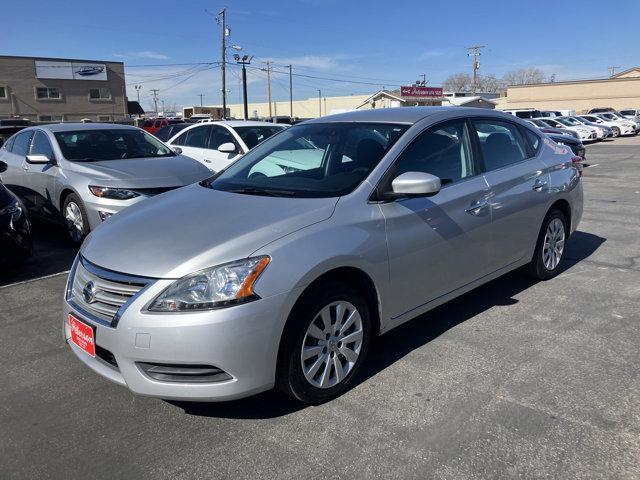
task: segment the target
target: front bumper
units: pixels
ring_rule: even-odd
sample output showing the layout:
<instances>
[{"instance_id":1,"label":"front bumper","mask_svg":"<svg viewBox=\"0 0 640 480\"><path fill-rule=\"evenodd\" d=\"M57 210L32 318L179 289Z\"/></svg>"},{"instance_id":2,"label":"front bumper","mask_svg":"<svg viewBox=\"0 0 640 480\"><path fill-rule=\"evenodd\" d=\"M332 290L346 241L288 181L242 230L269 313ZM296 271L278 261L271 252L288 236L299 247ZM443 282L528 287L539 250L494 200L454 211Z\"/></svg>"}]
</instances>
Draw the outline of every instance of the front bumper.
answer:
<instances>
[{"instance_id":1,"label":"front bumper","mask_svg":"<svg viewBox=\"0 0 640 480\"><path fill-rule=\"evenodd\" d=\"M88 193L83 201L89 222L90 229L93 230L109 217L128 207L146 199L150 197L143 195L127 200L117 200L97 197ZM108 217L103 219L102 217Z\"/></svg>"},{"instance_id":2,"label":"front bumper","mask_svg":"<svg viewBox=\"0 0 640 480\"><path fill-rule=\"evenodd\" d=\"M80 312L69 293L63 307L63 336L79 360L99 374L114 382L127 387L136 394L176 400L203 401L220 401L240 398L270 389L274 386L278 350L281 333L292 304L293 292L285 293L228 308L195 313L165 314L142 311L144 307L173 281L171 280L156 280L143 289L125 306L116 327L97 321L85 312ZM183 365L207 365L221 369L233 378L227 380L207 383L195 382L158 381L145 374L140 363ZM95 328L95 344L102 355L90 356L70 341L69 313Z\"/></svg>"}]
</instances>

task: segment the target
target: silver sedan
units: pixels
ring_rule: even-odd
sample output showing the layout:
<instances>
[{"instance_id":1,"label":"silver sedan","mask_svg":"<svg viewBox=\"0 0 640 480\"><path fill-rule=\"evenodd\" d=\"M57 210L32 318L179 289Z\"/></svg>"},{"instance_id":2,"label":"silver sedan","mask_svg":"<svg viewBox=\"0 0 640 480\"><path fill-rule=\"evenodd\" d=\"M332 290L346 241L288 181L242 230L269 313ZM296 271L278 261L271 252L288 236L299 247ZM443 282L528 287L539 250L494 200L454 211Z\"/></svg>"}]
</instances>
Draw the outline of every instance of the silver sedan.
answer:
<instances>
[{"instance_id":1,"label":"silver sedan","mask_svg":"<svg viewBox=\"0 0 640 480\"><path fill-rule=\"evenodd\" d=\"M581 158L514 116L482 109L413 107L359 111L326 117L296 125L263 142L215 177L129 208L87 238L75 262L67 284L62 323L64 338L79 360L103 376L139 394L164 398L207 401L239 398L276 387L303 402L318 403L336 397L354 384L373 338L476 287L522 266L537 279L550 279L561 271L567 240L582 218Z\"/></svg>"},{"instance_id":2,"label":"silver sedan","mask_svg":"<svg viewBox=\"0 0 640 480\"><path fill-rule=\"evenodd\" d=\"M4 184L22 199L29 210L34 214L65 223L71 239L78 244L91 231L112 215L129 206L160 193L197 182L211 175L210 171L196 161L176 153L154 137L135 127L109 124L84 124L63 123L26 128L6 141L0 150L0 159L9 165L2 177Z\"/></svg>"}]
</instances>

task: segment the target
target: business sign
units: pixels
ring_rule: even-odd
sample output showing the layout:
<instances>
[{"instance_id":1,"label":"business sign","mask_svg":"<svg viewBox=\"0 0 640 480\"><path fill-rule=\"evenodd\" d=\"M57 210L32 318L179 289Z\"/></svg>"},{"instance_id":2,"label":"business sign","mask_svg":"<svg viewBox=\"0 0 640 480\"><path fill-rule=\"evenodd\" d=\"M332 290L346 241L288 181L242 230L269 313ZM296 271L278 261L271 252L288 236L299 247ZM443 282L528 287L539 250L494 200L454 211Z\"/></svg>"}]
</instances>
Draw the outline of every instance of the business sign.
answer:
<instances>
[{"instance_id":1,"label":"business sign","mask_svg":"<svg viewBox=\"0 0 640 480\"><path fill-rule=\"evenodd\" d=\"M443 97L443 89L441 88L430 87L420 86L401 86L401 97Z\"/></svg>"},{"instance_id":2,"label":"business sign","mask_svg":"<svg viewBox=\"0 0 640 480\"><path fill-rule=\"evenodd\" d=\"M49 79L91 80L107 80L107 69L105 64L83 63L78 63L58 61L45 61L35 60L36 78Z\"/></svg>"}]
</instances>

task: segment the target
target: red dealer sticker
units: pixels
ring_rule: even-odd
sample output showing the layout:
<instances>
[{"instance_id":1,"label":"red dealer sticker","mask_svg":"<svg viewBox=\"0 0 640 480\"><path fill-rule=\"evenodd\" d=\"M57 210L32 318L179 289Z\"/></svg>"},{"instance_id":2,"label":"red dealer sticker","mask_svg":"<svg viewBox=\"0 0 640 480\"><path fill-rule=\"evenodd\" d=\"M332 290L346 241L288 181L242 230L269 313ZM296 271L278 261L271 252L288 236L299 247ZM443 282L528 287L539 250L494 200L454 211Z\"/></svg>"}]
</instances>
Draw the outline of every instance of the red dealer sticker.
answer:
<instances>
[{"instance_id":1,"label":"red dealer sticker","mask_svg":"<svg viewBox=\"0 0 640 480\"><path fill-rule=\"evenodd\" d=\"M80 348L93 357L95 357L95 346L94 331L92 327L82 322L69 313L68 317L71 333L71 341Z\"/></svg>"}]
</instances>

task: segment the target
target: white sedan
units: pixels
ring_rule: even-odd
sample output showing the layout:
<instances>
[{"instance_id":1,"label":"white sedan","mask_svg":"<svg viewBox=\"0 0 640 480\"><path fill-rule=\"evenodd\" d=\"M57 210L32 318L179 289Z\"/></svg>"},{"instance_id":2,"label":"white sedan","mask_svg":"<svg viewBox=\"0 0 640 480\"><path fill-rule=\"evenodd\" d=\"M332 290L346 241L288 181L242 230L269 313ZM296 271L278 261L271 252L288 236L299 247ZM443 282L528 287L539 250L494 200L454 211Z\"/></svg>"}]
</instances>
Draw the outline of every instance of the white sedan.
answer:
<instances>
[{"instance_id":1,"label":"white sedan","mask_svg":"<svg viewBox=\"0 0 640 480\"><path fill-rule=\"evenodd\" d=\"M217 121L215 122L199 123L182 130L168 141L168 145L179 148L183 154L202 163L214 172L224 169L231 163L267 138L285 129L288 125L254 121Z\"/></svg>"},{"instance_id":2,"label":"white sedan","mask_svg":"<svg viewBox=\"0 0 640 480\"><path fill-rule=\"evenodd\" d=\"M635 125L629 121L622 121L614 119L613 120L602 116L602 114L588 114L586 115L581 115L581 118L599 125L603 125L607 126L611 128L613 132L613 137L617 137L623 135L635 135Z\"/></svg>"},{"instance_id":3,"label":"white sedan","mask_svg":"<svg viewBox=\"0 0 640 480\"><path fill-rule=\"evenodd\" d=\"M574 131L579 135L580 140L585 141L593 141L597 140L597 135L596 130L589 127L583 125L579 126L571 125L567 122L566 123L558 121L558 118L539 118L539 120L554 128L562 128Z\"/></svg>"}]
</instances>

